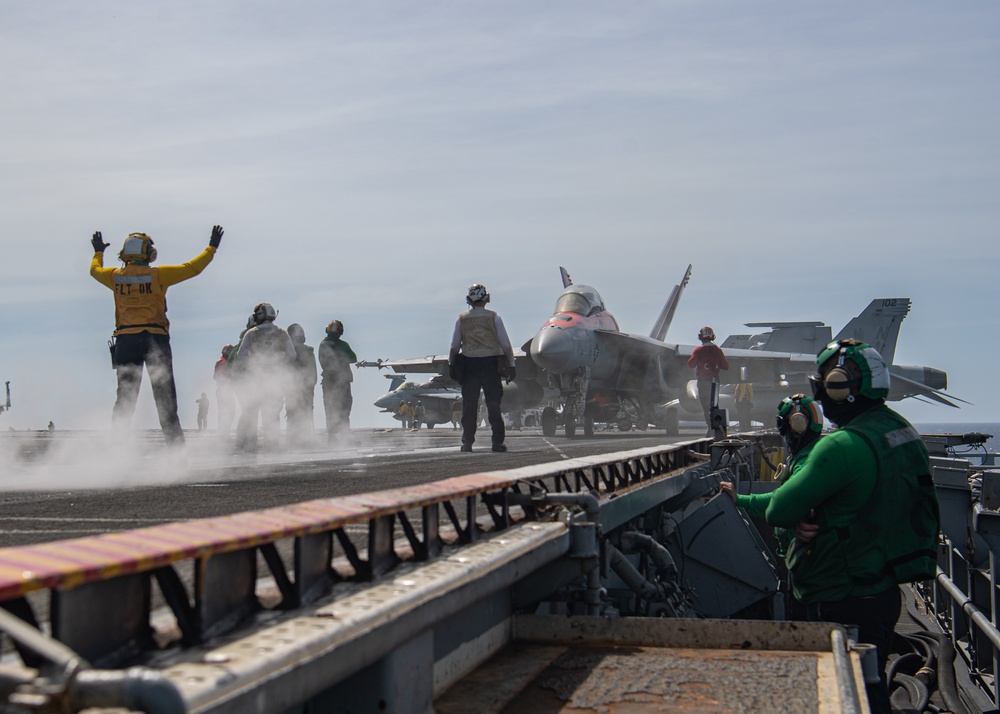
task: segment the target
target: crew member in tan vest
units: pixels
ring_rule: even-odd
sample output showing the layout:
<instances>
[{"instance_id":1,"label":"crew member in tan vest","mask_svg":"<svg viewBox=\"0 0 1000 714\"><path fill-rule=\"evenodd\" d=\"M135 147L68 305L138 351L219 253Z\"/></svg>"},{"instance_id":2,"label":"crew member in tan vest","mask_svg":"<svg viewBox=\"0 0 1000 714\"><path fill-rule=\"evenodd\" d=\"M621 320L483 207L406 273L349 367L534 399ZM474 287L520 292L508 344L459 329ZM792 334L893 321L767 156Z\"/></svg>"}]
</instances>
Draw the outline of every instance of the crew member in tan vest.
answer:
<instances>
[{"instance_id":1,"label":"crew member in tan vest","mask_svg":"<svg viewBox=\"0 0 1000 714\"><path fill-rule=\"evenodd\" d=\"M112 358L117 375L117 397L111 420L116 428L128 428L134 413L144 365L148 371L161 427L168 445L183 446L184 438L179 421L165 295L168 287L198 275L212 260L220 244L223 233L222 226L215 225L212 230L208 247L192 260L181 265L150 267L157 255L153 240L145 233L133 233L128 235L118 256L124 265L120 268L104 268L103 263L104 250L108 247L100 231L93 233L92 244L94 251L90 272L94 278L114 292L116 329Z\"/></svg>"},{"instance_id":2,"label":"crew member in tan vest","mask_svg":"<svg viewBox=\"0 0 1000 714\"><path fill-rule=\"evenodd\" d=\"M477 427L480 390L484 394L488 417L492 430L492 452L505 452L505 427L501 411L503 388L501 380L505 377L508 382L514 379L514 360L512 347L501 318L497 313L484 307L491 299L484 285L474 284L469 288L466 300L471 309L459 316L455 324L449 356L452 367L451 371L461 385L463 402L462 421L463 430L461 451L471 452Z\"/></svg>"}]
</instances>

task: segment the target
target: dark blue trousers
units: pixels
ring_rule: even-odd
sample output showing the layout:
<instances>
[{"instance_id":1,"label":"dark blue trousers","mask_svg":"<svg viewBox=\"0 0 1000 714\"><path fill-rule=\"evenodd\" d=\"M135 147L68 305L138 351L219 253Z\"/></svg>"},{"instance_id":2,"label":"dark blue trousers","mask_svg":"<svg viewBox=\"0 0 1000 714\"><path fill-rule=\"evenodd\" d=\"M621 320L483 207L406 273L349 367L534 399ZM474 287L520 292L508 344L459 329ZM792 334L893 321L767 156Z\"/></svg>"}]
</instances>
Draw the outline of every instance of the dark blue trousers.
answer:
<instances>
[{"instance_id":1,"label":"dark blue trousers","mask_svg":"<svg viewBox=\"0 0 1000 714\"><path fill-rule=\"evenodd\" d=\"M501 411L501 403L503 392L501 379L498 369L498 356L466 358L462 386L463 407L462 414L462 443L470 445L474 444L478 421L478 409L480 390L484 394L487 409L488 419L492 429L492 445L503 444L505 437L505 427Z\"/></svg>"}]
</instances>

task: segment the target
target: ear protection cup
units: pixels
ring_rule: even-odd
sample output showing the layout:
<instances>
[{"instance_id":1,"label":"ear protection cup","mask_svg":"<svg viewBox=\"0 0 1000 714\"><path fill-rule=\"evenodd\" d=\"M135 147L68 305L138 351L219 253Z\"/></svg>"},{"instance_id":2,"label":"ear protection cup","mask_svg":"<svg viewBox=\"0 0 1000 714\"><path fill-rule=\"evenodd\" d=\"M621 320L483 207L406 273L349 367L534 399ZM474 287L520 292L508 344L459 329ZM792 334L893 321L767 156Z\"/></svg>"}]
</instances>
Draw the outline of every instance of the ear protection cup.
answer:
<instances>
[{"instance_id":1,"label":"ear protection cup","mask_svg":"<svg viewBox=\"0 0 1000 714\"><path fill-rule=\"evenodd\" d=\"M835 402L843 402L848 400L852 396L853 388L857 381L849 372L847 368L838 366L830 370L824 377L825 387L825 391L828 397Z\"/></svg>"},{"instance_id":2,"label":"ear protection cup","mask_svg":"<svg viewBox=\"0 0 1000 714\"><path fill-rule=\"evenodd\" d=\"M871 399L885 399L889 393L890 379L888 368L881 356L870 345L851 339L830 343L817 357L819 373L809 377L814 396L824 395L832 403L854 402L857 397L862 396Z\"/></svg>"},{"instance_id":3,"label":"ear protection cup","mask_svg":"<svg viewBox=\"0 0 1000 714\"><path fill-rule=\"evenodd\" d=\"M806 432L809 427L810 421L809 417L803 412L800 405L797 404L793 407L794 411L787 415L786 419L790 430L796 434L801 434Z\"/></svg>"},{"instance_id":4,"label":"ear protection cup","mask_svg":"<svg viewBox=\"0 0 1000 714\"><path fill-rule=\"evenodd\" d=\"M801 436L810 431L822 432L823 418L815 401L803 394L797 394L786 398L779 403L776 424L779 433L786 436L790 433L795 436Z\"/></svg>"}]
</instances>

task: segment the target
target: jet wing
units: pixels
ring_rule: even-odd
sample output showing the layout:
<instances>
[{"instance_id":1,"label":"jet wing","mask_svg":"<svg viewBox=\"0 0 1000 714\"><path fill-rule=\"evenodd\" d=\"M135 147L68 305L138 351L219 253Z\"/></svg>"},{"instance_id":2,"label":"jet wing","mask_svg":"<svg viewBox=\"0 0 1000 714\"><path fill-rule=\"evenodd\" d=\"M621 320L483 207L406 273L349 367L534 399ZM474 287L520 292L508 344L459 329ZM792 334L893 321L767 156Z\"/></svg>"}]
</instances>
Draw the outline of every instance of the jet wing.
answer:
<instances>
[{"instance_id":1,"label":"jet wing","mask_svg":"<svg viewBox=\"0 0 1000 714\"><path fill-rule=\"evenodd\" d=\"M807 354L741 349L727 349L725 354L730 364L729 373L733 373L731 379L727 380L727 372L723 372L723 382L738 381L738 366L767 366L770 372L779 367L781 373L812 373L816 371L815 356ZM674 344L664 343L652 338L639 335L605 330L595 330L600 340L612 343L621 351L654 356L660 359L667 357L672 358L678 366L688 369L687 362L696 347L695 345Z\"/></svg>"},{"instance_id":2,"label":"jet wing","mask_svg":"<svg viewBox=\"0 0 1000 714\"><path fill-rule=\"evenodd\" d=\"M380 359L373 362L359 362L359 366L386 368L398 373L433 373L446 376L448 371L449 357L445 355L430 355L425 357L399 360L384 360ZM514 347L513 352L515 359L525 356L525 351Z\"/></svg>"},{"instance_id":3,"label":"jet wing","mask_svg":"<svg viewBox=\"0 0 1000 714\"><path fill-rule=\"evenodd\" d=\"M652 396L661 401L675 396L681 384L681 362L676 355L676 347L650 337L608 330L593 330L597 339L596 345L594 379L624 394Z\"/></svg>"},{"instance_id":4,"label":"jet wing","mask_svg":"<svg viewBox=\"0 0 1000 714\"><path fill-rule=\"evenodd\" d=\"M727 348L723 350L729 364L729 369L720 373L720 382L724 384L736 384L739 380L741 367L745 367L750 383L776 383L783 375L787 380L793 375L800 375L801 379L793 380L801 389L806 375L813 374L816 370L815 356L810 354L744 349ZM688 369L687 362L696 347L695 345L676 345L675 350L678 358L683 360L683 369Z\"/></svg>"},{"instance_id":5,"label":"jet wing","mask_svg":"<svg viewBox=\"0 0 1000 714\"><path fill-rule=\"evenodd\" d=\"M599 346L615 351L621 356L628 358L650 357L658 359L673 359L678 357L678 346L667 344L657 339L641 335L601 329L597 329L593 331L597 337Z\"/></svg>"},{"instance_id":6,"label":"jet wing","mask_svg":"<svg viewBox=\"0 0 1000 714\"><path fill-rule=\"evenodd\" d=\"M386 368L398 373L427 373L446 374L448 365L448 355L430 355L425 357L401 360L378 360L374 363L365 363L361 366L375 366L380 369Z\"/></svg>"}]
</instances>

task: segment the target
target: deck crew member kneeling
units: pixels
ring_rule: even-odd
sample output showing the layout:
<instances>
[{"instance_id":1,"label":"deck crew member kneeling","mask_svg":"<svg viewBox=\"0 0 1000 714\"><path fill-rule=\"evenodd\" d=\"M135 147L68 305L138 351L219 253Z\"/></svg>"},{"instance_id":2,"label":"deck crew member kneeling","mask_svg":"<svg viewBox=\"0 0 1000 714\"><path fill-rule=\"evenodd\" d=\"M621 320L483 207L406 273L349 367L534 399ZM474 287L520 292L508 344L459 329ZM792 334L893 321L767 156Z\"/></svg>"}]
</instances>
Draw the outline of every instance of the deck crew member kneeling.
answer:
<instances>
[{"instance_id":1,"label":"deck crew member kneeling","mask_svg":"<svg viewBox=\"0 0 1000 714\"><path fill-rule=\"evenodd\" d=\"M769 524L796 530L786 557L794 595L806 606L809 620L858 625L860 641L877 645L880 682L867 688L873 712L891 712L885 677L885 667L901 605L898 584L934 578L936 571L936 549L940 520L927 449L914 426L884 403L889 390L889 372L877 350L854 339L830 343L817 357L819 373L811 378L814 395L822 404L825 417L839 427L818 442L773 495L765 512Z\"/></svg>"},{"instance_id":2,"label":"deck crew member kneeling","mask_svg":"<svg viewBox=\"0 0 1000 714\"><path fill-rule=\"evenodd\" d=\"M104 268L103 263L104 250L108 247L99 231L93 234L92 243L94 250L90 271L91 276L114 292L116 328L114 332L113 362L117 376L117 397L112 416L115 428L127 428L134 413L144 364L149 374L160 425L168 445L183 446L184 438L178 416L176 389L174 380L165 295L168 287L198 275L212 260L221 242L224 230L216 224L212 230L208 247L189 262L179 265L150 267L157 255L153 240L145 233L132 233L127 236L118 257L125 264L120 268Z\"/></svg>"},{"instance_id":3,"label":"deck crew member kneeling","mask_svg":"<svg viewBox=\"0 0 1000 714\"><path fill-rule=\"evenodd\" d=\"M449 356L452 375L461 384L463 401L462 422L463 433L461 451L472 451L478 420L479 392L483 392L492 433L492 451L505 453L505 427L501 411L503 389L501 380L505 378L509 382L515 378L513 350L502 320L497 313L484 307L491 299L484 285L474 283L468 290L466 300L471 308L459 316L455 324Z\"/></svg>"}]
</instances>

